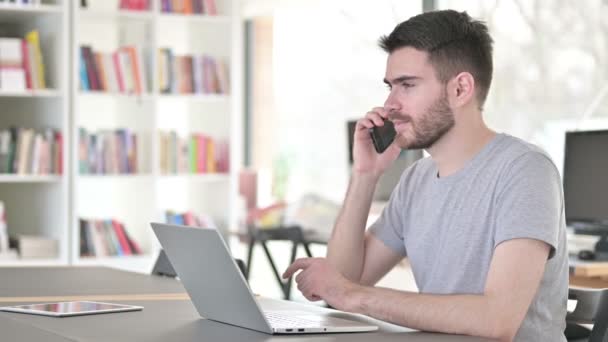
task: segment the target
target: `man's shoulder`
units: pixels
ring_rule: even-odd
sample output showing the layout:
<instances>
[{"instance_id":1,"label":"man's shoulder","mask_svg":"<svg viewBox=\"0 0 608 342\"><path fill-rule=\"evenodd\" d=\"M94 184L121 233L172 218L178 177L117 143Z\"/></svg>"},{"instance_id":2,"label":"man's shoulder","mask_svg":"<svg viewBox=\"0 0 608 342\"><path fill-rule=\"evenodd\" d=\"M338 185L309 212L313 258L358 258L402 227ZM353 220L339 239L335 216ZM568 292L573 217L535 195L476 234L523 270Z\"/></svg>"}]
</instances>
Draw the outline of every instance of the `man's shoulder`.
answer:
<instances>
[{"instance_id":1,"label":"man's shoulder","mask_svg":"<svg viewBox=\"0 0 608 342\"><path fill-rule=\"evenodd\" d=\"M513 136L505 134L502 134L502 140L499 149L496 154L495 154L508 169L512 169L522 165L545 167L548 167L557 171L557 167L550 156L545 150L534 144Z\"/></svg>"},{"instance_id":2,"label":"man's shoulder","mask_svg":"<svg viewBox=\"0 0 608 342\"><path fill-rule=\"evenodd\" d=\"M548 153L541 148L533 144L518 138L506 135L501 148L496 153L493 169L493 174L501 188L515 190L514 184L519 184L522 186L527 186L531 185L538 186L542 185L556 189L561 186L561 178L558 168Z\"/></svg>"}]
</instances>

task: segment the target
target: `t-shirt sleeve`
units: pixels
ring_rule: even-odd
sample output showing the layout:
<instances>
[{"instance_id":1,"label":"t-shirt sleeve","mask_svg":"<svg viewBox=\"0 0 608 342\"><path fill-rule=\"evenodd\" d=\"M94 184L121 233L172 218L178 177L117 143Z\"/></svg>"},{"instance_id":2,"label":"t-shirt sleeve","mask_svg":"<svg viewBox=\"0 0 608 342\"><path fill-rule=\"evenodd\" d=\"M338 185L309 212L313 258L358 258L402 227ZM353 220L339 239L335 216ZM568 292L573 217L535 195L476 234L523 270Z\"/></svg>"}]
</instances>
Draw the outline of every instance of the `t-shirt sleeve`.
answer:
<instances>
[{"instance_id":1,"label":"t-shirt sleeve","mask_svg":"<svg viewBox=\"0 0 608 342\"><path fill-rule=\"evenodd\" d=\"M378 219L373 223L369 229L370 232L392 250L402 256L407 256L403 235L403 227L402 212L404 207L402 202L403 198L403 193L402 184L404 180L403 176L400 181L393 191L387 203Z\"/></svg>"},{"instance_id":2,"label":"t-shirt sleeve","mask_svg":"<svg viewBox=\"0 0 608 342\"><path fill-rule=\"evenodd\" d=\"M563 214L563 200L560 176L553 162L546 156L539 152L528 152L514 161L512 166L505 175L496 200L497 214L494 247L505 241L520 238L528 238L543 241L551 246L549 260L553 257L558 246L558 234Z\"/></svg>"}]
</instances>

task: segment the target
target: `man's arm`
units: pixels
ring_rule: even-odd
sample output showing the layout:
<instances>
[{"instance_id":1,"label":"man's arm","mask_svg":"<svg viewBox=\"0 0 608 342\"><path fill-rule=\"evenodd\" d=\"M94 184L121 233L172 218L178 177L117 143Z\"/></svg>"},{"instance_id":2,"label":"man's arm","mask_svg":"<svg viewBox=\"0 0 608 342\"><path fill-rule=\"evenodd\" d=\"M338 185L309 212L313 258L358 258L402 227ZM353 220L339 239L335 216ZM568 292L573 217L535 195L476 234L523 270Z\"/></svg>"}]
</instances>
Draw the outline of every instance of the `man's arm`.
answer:
<instances>
[{"instance_id":1,"label":"man's arm","mask_svg":"<svg viewBox=\"0 0 608 342\"><path fill-rule=\"evenodd\" d=\"M496 247L487 277L484 293L479 295L438 295L413 293L381 288L374 288L355 284L344 278L323 259L299 259L286 271L285 276L289 276L299 269L303 270L296 278L298 287L307 298L320 298L337 309L365 314L372 317L419 330L471 335L498 339L502 341L511 341L516 334L538 289L551 246L541 241L532 239L514 239L502 243Z\"/></svg>"},{"instance_id":2,"label":"man's arm","mask_svg":"<svg viewBox=\"0 0 608 342\"><path fill-rule=\"evenodd\" d=\"M382 154L378 154L374 148L368 130L376 125L381 126L388 117L387 111L381 107L375 107L356 123L353 140L353 171L344 203L335 225L328 245L327 260L343 275L354 282L359 283L363 275L368 273L367 265L380 265L382 269L386 269L388 265L395 266L395 253L391 251L377 250L378 244L370 243L370 239L365 234L366 224L375 188L379 178L382 174L395 160L401 151L396 143L391 144Z\"/></svg>"},{"instance_id":3,"label":"man's arm","mask_svg":"<svg viewBox=\"0 0 608 342\"><path fill-rule=\"evenodd\" d=\"M377 177L371 174L365 174L359 175L355 173L351 179L343 206L338 217L329 242L327 252L327 260L339 271L347 278L357 283L359 282L363 270L365 255L366 244L365 240L365 227L371 204L372 198L377 181Z\"/></svg>"},{"instance_id":4,"label":"man's arm","mask_svg":"<svg viewBox=\"0 0 608 342\"><path fill-rule=\"evenodd\" d=\"M365 227L371 204L372 196L377 180L371 176L361 175L352 177L343 207L337 221L328 245L327 260L347 278L356 283L364 285L373 285L403 258L402 256L392 250L370 233L365 234Z\"/></svg>"}]
</instances>

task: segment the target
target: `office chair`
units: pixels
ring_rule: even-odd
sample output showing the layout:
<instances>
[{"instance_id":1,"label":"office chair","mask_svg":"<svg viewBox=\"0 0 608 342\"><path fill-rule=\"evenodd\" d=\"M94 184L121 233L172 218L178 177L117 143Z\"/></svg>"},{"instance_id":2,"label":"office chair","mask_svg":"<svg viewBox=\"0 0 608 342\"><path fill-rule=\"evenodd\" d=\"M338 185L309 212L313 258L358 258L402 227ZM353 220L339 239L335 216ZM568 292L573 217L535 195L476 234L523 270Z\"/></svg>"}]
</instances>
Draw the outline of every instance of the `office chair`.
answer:
<instances>
[{"instance_id":1,"label":"office chair","mask_svg":"<svg viewBox=\"0 0 608 342\"><path fill-rule=\"evenodd\" d=\"M567 326L565 333L567 340L574 342L608 342L608 289L597 289L569 288L569 299L577 301L577 305L574 311L568 314L566 318ZM589 329L579 324L594 324L593 329Z\"/></svg>"}]
</instances>

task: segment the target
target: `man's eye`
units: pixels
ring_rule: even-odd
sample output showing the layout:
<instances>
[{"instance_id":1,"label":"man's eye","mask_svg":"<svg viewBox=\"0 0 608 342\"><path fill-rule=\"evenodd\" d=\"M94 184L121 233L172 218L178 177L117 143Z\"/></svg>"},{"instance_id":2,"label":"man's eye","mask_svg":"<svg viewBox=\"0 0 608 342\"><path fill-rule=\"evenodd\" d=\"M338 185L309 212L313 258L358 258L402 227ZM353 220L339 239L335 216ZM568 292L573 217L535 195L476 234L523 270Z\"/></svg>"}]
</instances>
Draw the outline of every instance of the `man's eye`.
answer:
<instances>
[{"instance_id":1,"label":"man's eye","mask_svg":"<svg viewBox=\"0 0 608 342\"><path fill-rule=\"evenodd\" d=\"M403 85L402 86L405 88L409 88L414 86L415 85L405 82L401 84Z\"/></svg>"},{"instance_id":2,"label":"man's eye","mask_svg":"<svg viewBox=\"0 0 608 342\"><path fill-rule=\"evenodd\" d=\"M392 90L392 86L389 84L385 84L385 85L388 90Z\"/></svg>"}]
</instances>

